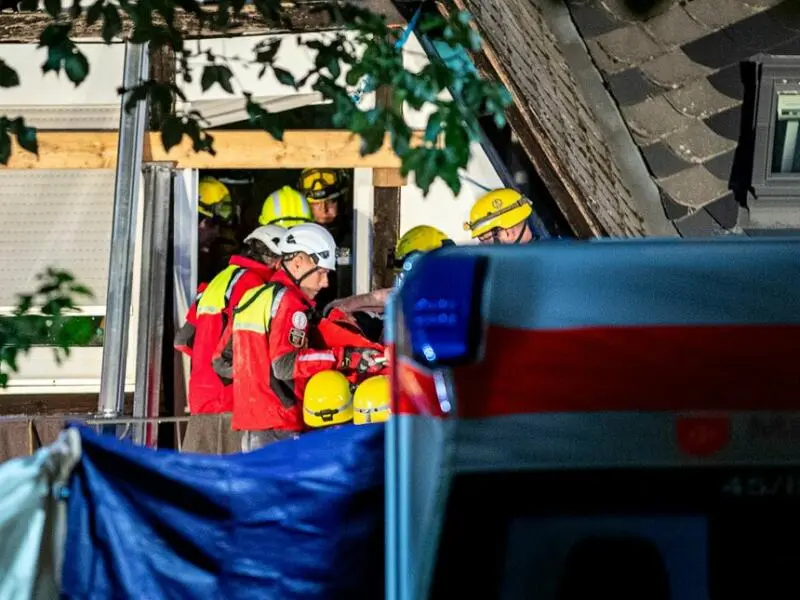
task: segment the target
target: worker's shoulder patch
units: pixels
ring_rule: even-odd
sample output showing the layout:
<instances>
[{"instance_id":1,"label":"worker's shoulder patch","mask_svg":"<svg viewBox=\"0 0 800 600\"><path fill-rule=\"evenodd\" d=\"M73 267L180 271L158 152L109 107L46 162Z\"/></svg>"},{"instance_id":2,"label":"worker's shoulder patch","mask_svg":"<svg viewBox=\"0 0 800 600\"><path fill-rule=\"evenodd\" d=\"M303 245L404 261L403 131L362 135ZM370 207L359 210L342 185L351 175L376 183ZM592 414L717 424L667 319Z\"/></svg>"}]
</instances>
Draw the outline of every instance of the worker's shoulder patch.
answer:
<instances>
[{"instance_id":1,"label":"worker's shoulder patch","mask_svg":"<svg viewBox=\"0 0 800 600\"><path fill-rule=\"evenodd\" d=\"M301 330L296 328L292 328L289 332L288 340L291 345L296 348L300 349L305 347L307 338L305 330Z\"/></svg>"},{"instance_id":2,"label":"worker's shoulder patch","mask_svg":"<svg viewBox=\"0 0 800 600\"><path fill-rule=\"evenodd\" d=\"M308 325L308 318L304 311L297 311L292 314L291 321L294 329L305 330Z\"/></svg>"}]
</instances>

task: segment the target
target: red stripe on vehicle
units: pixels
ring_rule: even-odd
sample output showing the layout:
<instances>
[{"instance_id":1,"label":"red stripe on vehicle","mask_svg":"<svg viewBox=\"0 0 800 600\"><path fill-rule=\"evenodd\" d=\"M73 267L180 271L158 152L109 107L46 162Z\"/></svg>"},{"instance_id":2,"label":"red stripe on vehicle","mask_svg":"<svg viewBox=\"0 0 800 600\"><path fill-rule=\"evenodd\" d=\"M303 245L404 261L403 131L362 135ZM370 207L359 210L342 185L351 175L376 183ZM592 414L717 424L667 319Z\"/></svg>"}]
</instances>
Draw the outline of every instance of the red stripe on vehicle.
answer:
<instances>
[{"instance_id":1,"label":"red stripe on vehicle","mask_svg":"<svg viewBox=\"0 0 800 600\"><path fill-rule=\"evenodd\" d=\"M480 417L535 412L568 411L677 410L789 410L800 408L800 368L798 361L800 326L678 326L593 328L569 330L521 330L490 326L487 334L485 359L479 363L454 370L458 415L464 417Z\"/></svg>"}]
</instances>

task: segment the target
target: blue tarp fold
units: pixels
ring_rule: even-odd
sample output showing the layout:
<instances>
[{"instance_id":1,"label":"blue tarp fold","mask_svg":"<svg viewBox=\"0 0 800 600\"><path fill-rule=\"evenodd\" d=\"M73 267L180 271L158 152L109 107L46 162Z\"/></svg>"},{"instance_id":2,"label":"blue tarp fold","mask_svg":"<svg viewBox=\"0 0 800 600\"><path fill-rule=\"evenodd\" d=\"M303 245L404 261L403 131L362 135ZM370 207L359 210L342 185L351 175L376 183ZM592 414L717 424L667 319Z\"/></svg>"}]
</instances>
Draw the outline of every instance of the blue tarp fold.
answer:
<instances>
[{"instance_id":1,"label":"blue tarp fold","mask_svg":"<svg viewBox=\"0 0 800 600\"><path fill-rule=\"evenodd\" d=\"M84 455L71 480L62 592L62 598L79 599L127 598L270 599L377 598L383 596L383 426L350 426L311 433L297 440L280 442L249 454L216 456L147 450L80 428Z\"/></svg>"}]
</instances>

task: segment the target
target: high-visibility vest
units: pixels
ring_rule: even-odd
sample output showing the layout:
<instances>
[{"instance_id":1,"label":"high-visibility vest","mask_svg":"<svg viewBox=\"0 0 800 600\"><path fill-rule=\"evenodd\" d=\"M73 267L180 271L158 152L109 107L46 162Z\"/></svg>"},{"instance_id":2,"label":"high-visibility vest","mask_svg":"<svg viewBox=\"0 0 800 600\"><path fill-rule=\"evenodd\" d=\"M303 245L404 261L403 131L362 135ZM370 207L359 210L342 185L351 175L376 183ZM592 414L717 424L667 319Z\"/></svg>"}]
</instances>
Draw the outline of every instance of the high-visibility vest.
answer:
<instances>
[{"instance_id":1,"label":"high-visibility vest","mask_svg":"<svg viewBox=\"0 0 800 600\"><path fill-rule=\"evenodd\" d=\"M236 265L230 265L213 278L197 300L195 335L193 345L191 374L189 384L188 399L191 414L202 414L228 412L232 410L233 392L214 370L212 364L213 356L228 320L226 309L229 303L234 286L247 269Z\"/></svg>"},{"instance_id":2,"label":"high-visibility vest","mask_svg":"<svg viewBox=\"0 0 800 600\"><path fill-rule=\"evenodd\" d=\"M234 311L232 331L234 401L232 427L241 430L254 430L277 429L299 431L303 430L302 408L291 383L276 379L273 375L268 339L271 321L275 317L287 288L279 283L270 283L247 291Z\"/></svg>"}]
</instances>

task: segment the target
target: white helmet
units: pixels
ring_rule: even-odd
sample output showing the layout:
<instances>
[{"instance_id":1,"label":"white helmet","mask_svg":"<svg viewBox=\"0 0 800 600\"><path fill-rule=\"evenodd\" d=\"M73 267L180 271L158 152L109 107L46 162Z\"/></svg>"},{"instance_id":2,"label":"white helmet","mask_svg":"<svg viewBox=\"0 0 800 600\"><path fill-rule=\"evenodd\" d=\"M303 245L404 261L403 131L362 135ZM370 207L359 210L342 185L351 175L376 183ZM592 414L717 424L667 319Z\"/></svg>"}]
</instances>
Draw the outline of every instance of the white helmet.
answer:
<instances>
[{"instance_id":1,"label":"white helmet","mask_svg":"<svg viewBox=\"0 0 800 600\"><path fill-rule=\"evenodd\" d=\"M336 244L332 235L323 227L314 223L303 223L290 228L282 240L280 246L281 254L288 255L300 252L308 254L319 267L332 271L336 270Z\"/></svg>"},{"instance_id":2,"label":"white helmet","mask_svg":"<svg viewBox=\"0 0 800 600\"><path fill-rule=\"evenodd\" d=\"M280 243L287 231L286 229L277 225L271 224L270 225L260 226L250 233L244 240L245 243L250 240L255 240L260 241L266 245L270 252L276 255L280 256L281 252L280 247Z\"/></svg>"}]
</instances>

